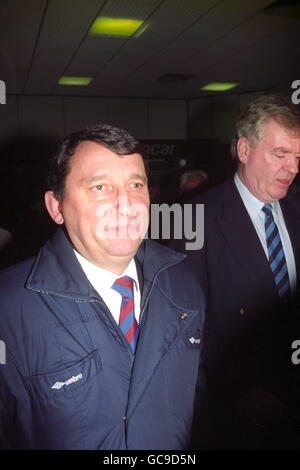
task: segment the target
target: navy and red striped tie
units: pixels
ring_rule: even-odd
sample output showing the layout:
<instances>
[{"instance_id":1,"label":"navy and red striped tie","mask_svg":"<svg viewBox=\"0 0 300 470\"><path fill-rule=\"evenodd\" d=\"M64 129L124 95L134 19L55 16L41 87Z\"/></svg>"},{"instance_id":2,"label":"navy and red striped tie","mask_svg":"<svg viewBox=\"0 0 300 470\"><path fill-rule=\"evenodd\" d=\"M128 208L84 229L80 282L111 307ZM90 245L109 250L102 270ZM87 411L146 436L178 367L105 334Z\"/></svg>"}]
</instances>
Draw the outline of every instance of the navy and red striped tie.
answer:
<instances>
[{"instance_id":1,"label":"navy and red striped tie","mask_svg":"<svg viewBox=\"0 0 300 470\"><path fill-rule=\"evenodd\" d=\"M136 345L139 331L139 327L137 321L135 317L134 306L134 292L133 279L128 276L123 276L115 281L111 288L118 292L122 297L121 307L120 310L119 325L123 333L131 347L133 352L135 352Z\"/></svg>"},{"instance_id":2,"label":"navy and red striped tie","mask_svg":"<svg viewBox=\"0 0 300 470\"><path fill-rule=\"evenodd\" d=\"M269 261L271 269L279 295L282 298L287 296L290 292L290 285L288 272L286 260L282 244L279 233L278 228L274 220L272 210L272 206L270 203L266 203L261 210L265 213L265 225L266 239L269 257Z\"/></svg>"}]
</instances>

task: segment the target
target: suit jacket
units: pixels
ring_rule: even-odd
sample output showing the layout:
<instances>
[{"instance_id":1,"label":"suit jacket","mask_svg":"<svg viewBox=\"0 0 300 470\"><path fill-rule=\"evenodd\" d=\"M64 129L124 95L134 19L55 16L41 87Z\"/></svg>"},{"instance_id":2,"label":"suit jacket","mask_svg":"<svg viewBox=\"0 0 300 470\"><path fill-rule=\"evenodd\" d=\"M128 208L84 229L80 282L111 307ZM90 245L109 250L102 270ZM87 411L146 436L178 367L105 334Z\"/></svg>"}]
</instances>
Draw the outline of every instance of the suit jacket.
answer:
<instances>
[{"instance_id":1,"label":"suit jacket","mask_svg":"<svg viewBox=\"0 0 300 470\"><path fill-rule=\"evenodd\" d=\"M299 324L300 309L293 302L288 305L281 305L269 264L254 227L232 177L194 201L194 205L200 203L204 203L204 245L201 250L187 252L191 268L199 278L207 300L207 319L204 352L204 356L210 384L224 396L234 400L251 388L261 386L273 391L282 387L282 380L296 375L296 368L291 361L291 342L300 337ZM296 264L298 284L300 277L300 208L296 202L287 197L280 203L293 248ZM173 244L177 249L182 247Z\"/></svg>"}]
</instances>

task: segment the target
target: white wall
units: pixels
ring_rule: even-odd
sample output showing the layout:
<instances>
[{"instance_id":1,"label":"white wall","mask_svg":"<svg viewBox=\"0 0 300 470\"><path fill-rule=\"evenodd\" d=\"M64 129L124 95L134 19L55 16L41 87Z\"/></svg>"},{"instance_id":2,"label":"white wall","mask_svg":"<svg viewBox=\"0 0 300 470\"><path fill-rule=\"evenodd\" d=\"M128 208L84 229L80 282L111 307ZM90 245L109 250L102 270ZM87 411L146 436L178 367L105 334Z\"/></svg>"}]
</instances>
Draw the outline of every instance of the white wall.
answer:
<instances>
[{"instance_id":1,"label":"white wall","mask_svg":"<svg viewBox=\"0 0 300 470\"><path fill-rule=\"evenodd\" d=\"M58 138L82 128L87 124L91 124L99 121L125 128L139 139L217 139L222 143L229 143L234 129L234 123L240 111L253 99L258 96L256 92L247 94L223 95L190 100L109 98L97 97L55 97L32 96L7 96L7 103L0 106L0 141L20 136L30 136Z\"/></svg>"},{"instance_id":2,"label":"white wall","mask_svg":"<svg viewBox=\"0 0 300 470\"><path fill-rule=\"evenodd\" d=\"M261 93L245 93L247 94L221 95L199 99L190 100L189 105L189 137L199 139L218 139L222 143L230 143L234 130L236 120L240 112L254 99L261 95Z\"/></svg>"}]
</instances>

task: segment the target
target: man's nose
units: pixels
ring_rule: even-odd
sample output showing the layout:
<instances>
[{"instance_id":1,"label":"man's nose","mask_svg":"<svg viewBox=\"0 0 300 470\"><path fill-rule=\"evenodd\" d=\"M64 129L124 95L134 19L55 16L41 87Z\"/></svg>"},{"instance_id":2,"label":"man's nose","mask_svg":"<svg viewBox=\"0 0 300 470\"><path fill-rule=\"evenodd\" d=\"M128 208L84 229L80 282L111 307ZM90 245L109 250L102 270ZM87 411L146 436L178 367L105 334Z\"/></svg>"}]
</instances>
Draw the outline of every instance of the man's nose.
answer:
<instances>
[{"instance_id":1,"label":"man's nose","mask_svg":"<svg viewBox=\"0 0 300 470\"><path fill-rule=\"evenodd\" d=\"M125 192L120 191L117 195L115 201L115 206L118 212L123 215L128 215L129 210L130 206L130 202L127 194L123 193Z\"/></svg>"},{"instance_id":2,"label":"man's nose","mask_svg":"<svg viewBox=\"0 0 300 470\"><path fill-rule=\"evenodd\" d=\"M288 161L288 169L291 173L296 175L299 171L299 159L294 156L291 155Z\"/></svg>"}]
</instances>

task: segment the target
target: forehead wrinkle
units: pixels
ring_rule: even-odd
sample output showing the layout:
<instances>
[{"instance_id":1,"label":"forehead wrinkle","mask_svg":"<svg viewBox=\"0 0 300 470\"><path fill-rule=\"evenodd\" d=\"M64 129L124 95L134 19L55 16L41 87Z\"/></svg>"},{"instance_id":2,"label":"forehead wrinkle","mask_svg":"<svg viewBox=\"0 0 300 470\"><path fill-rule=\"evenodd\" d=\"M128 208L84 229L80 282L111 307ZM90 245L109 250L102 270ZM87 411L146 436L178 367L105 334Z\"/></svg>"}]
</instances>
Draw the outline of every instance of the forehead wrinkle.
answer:
<instances>
[{"instance_id":1,"label":"forehead wrinkle","mask_svg":"<svg viewBox=\"0 0 300 470\"><path fill-rule=\"evenodd\" d=\"M104 174L100 174L91 176L85 176L81 178L80 179L80 183L90 183L98 181L102 181L103 180L107 177L108 173L102 173Z\"/></svg>"},{"instance_id":2,"label":"forehead wrinkle","mask_svg":"<svg viewBox=\"0 0 300 470\"><path fill-rule=\"evenodd\" d=\"M280 151L284 153L293 153L293 149L291 148L286 147L282 146L277 146L279 147L274 147L272 150L273 152ZM300 151L296 150L295 152L296 154L300 153Z\"/></svg>"},{"instance_id":3,"label":"forehead wrinkle","mask_svg":"<svg viewBox=\"0 0 300 470\"><path fill-rule=\"evenodd\" d=\"M147 182L148 179L146 175L144 174L137 173L133 173L129 175L129 179L135 178L140 179L146 182Z\"/></svg>"}]
</instances>

